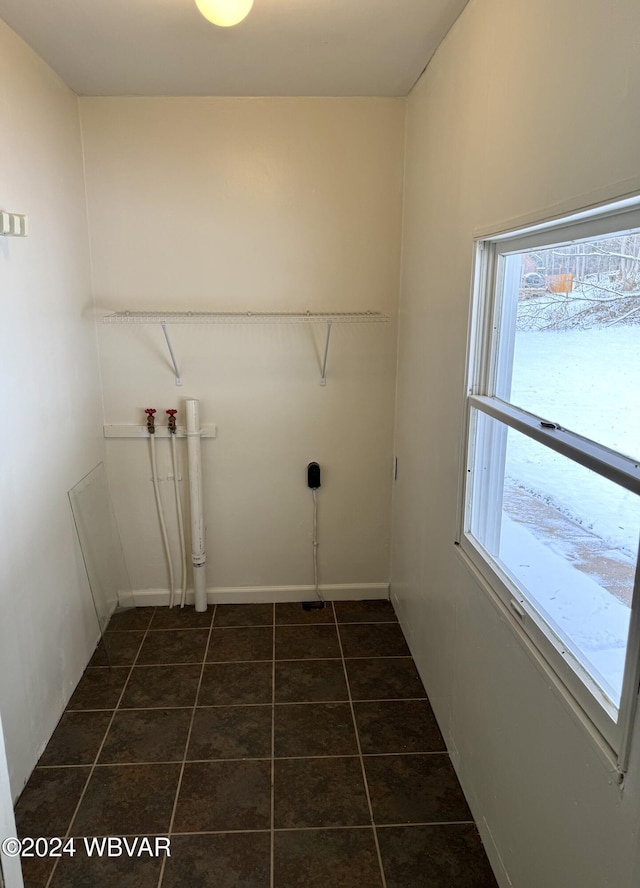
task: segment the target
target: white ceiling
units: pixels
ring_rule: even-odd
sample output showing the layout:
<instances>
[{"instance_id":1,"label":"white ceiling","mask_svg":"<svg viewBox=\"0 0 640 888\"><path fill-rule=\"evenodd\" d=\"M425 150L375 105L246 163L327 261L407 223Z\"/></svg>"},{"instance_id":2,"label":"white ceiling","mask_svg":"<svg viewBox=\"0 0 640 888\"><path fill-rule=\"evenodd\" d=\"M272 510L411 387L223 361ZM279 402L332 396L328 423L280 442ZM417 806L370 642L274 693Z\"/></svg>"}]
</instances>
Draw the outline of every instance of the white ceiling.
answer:
<instances>
[{"instance_id":1,"label":"white ceiling","mask_svg":"<svg viewBox=\"0 0 640 888\"><path fill-rule=\"evenodd\" d=\"M406 95L468 0L256 0L247 20L232 29L218 28L203 19L192 0L0 0L0 15L79 95L392 96Z\"/></svg>"}]
</instances>

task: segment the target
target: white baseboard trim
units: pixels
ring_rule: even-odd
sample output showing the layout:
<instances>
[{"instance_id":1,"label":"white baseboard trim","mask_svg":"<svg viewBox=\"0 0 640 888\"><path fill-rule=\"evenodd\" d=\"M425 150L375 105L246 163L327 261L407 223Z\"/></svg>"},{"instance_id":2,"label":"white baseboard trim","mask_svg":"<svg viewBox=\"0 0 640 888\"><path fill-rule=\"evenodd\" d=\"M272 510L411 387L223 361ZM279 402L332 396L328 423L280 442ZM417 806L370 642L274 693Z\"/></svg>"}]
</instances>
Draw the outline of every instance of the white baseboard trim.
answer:
<instances>
[{"instance_id":1,"label":"white baseboard trim","mask_svg":"<svg viewBox=\"0 0 640 888\"><path fill-rule=\"evenodd\" d=\"M248 603L272 603L301 602L311 600L315 597L314 586L310 585L296 586L214 587L207 589L207 599L209 604ZM389 583L371 583L369 584L329 584L320 586L320 591L325 600L348 600L389 599ZM132 599L135 606L169 606L169 589L137 589L132 591L131 596L127 595L128 603ZM186 598L187 604L193 604L193 591L188 589ZM179 589L175 598L179 599Z\"/></svg>"},{"instance_id":2,"label":"white baseboard trim","mask_svg":"<svg viewBox=\"0 0 640 888\"><path fill-rule=\"evenodd\" d=\"M497 846L490 828L484 816L478 816L476 819L476 825L480 833L484 848L497 881L500 888L513 888L513 884L505 867L504 862Z\"/></svg>"}]
</instances>

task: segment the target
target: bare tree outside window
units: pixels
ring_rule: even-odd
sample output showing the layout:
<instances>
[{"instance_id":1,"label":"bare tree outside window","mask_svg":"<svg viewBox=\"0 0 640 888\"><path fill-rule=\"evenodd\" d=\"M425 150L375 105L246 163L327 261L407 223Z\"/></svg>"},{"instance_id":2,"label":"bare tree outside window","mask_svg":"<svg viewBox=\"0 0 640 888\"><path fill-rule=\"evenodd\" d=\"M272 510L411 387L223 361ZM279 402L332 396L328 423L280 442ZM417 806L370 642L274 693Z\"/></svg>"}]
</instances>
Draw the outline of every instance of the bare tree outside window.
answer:
<instances>
[{"instance_id":1,"label":"bare tree outside window","mask_svg":"<svg viewBox=\"0 0 640 888\"><path fill-rule=\"evenodd\" d=\"M531 252L522 255L522 266L517 323L519 330L555 330L586 329L640 323L640 233L636 232L599 240Z\"/></svg>"}]
</instances>

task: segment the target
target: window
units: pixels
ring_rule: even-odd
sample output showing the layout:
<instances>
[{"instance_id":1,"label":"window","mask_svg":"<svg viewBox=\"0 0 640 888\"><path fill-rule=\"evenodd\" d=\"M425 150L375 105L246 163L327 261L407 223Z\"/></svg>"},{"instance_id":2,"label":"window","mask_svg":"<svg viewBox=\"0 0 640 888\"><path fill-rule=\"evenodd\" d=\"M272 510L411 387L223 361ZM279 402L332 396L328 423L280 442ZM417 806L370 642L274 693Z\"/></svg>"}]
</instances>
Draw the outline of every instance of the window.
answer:
<instances>
[{"instance_id":1,"label":"window","mask_svg":"<svg viewBox=\"0 0 640 888\"><path fill-rule=\"evenodd\" d=\"M471 332L467 407L468 445L466 454L461 546L508 609L583 714L621 773L625 771L640 673L640 586L638 576L640 521L640 210L621 206L498 237L478 243L476 286Z\"/></svg>"}]
</instances>

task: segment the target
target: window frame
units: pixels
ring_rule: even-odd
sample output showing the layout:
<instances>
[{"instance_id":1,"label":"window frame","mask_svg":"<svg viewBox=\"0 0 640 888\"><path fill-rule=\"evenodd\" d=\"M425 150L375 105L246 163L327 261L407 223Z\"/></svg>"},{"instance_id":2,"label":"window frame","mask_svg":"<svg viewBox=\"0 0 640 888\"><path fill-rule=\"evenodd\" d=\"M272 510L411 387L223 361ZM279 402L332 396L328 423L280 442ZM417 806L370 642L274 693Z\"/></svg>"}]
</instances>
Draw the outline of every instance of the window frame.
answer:
<instances>
[{"instance_id":1,"label":"window frame","mask_svg":"<svg viewBox=\"0 0 640 888\"><path fill-rule=\"evenodd\" d=\"M528 250L589 240L640 227L640 200L639 196L602 207L590 208L568 216L497 234L477 237L474 243L474 268L467 354L466 392L464 414L464 448L462 454L458 535L456 541L460 551L471 563L514 626L525 635L546 669L557 679L618 774L620 784L628 767L633 721L637 705L640 680L640 543L637 557L621 698L617 714L588 672L570 652L562 652L552 628L527 600L513 580L471 534L471 505L477 482L474 472L475 448L475 415L484 414L640 496L640 463L593 440L561 427L542 427L541 421L555 423L562 418L537 416L499 398L496 393L499 371L503 284L508 257Z\"/></svg>"}]
</instances>

